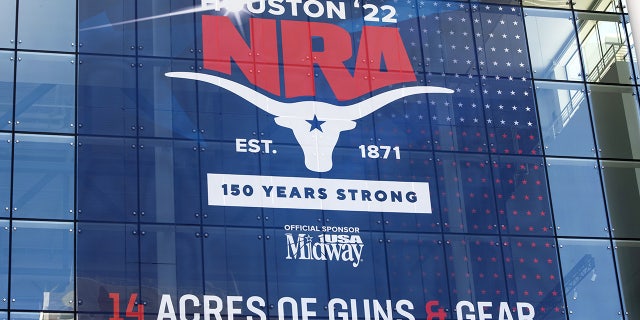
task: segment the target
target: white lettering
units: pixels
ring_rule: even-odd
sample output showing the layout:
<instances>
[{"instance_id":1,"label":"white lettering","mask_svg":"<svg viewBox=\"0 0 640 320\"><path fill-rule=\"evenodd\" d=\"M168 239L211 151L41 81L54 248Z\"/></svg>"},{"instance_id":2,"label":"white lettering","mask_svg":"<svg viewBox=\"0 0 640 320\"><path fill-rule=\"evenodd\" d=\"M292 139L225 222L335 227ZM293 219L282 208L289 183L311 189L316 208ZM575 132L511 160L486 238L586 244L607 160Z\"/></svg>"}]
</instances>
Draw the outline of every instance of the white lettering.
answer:
<instances>
[{"instance_id":1,"label":"white lettering","mask_svg":"<svg viewBox=\"0 0 640 320\"><path fill-rule=\"evenodd\" d=\"M533 320L535 315L535 310L533 306L529 303L523 302L518 302L517 304L517 308L518 316L519 320ZM524 311L525 307L528 311L528 314L524 315Z\"/></svg>"},{"instance_id":2,"label":"white lettering","mask_svg":"<svg viewBox=\"0 0 640 320\"><path fill-rule=\"evenodd\" d=\"M284 307L285 303L289 303L291 306L291 315L290 320L298 320L298 306L296 300L290 297L284 297L278 300L278 308L279 320L285 320L285 312Z\"/></svg>"},{"instance_id":3,"label":"white lettering","mask_svg":"<svg viewBox=\"0 0 640 320\"><path fill-rule=\"evenodd\" d=\"M251 296L247 301L247 306L249 311L255 314L259 317L259 320L266 320L266 315L264 311L259 308L260 307L264 307L267 305L266 304L263 298L256 296ZM252 316L247 316L247 320L252 320L255 318ZM259 307L255 307L256 302Z\"/></svg>"},{"instance_id":4,"label":"white lettering","mask_svg":"<svg viewBox=\"0 0 640 320\"><path fill-rule=\"evenodd\" d=\"M217 296L205 295L203 300L204 308L204 320L211 320L211 315L215 315L215 320L222 320L221 313L223 307L223 303L221 298ZM211 309L211 302L215 302L215 307Z\"/></svg>"},{"instance_id":5,"label":"white lettering","mask_svg":"<svg viewBox=\"0 0 640 320\"><path fill-rule=\"evenodd\" d=\"M471 320L475 320L476 318L474 313L475 311L474 306L471 302L465 301L461 301L457 303L456 308L457 319L459 320L463 319L463 314L462 308L465 307L469 309L469 314L464 319Z\"/></svg>"},{"instance_id":6,"label":"white lettering","mask_svg":"<svg viewBox=\"0 0 640 320\"><path fill-rule=\"evenodd\" d=\"M180 315L180 319L183 320L189 320L186 316L186 301L188 300L192 301L192 303L194 307L198 307L200 306L200 302L198 298L194 295L190 294L187 294L180 297L179 301ZM199 320L200 318L200 314L198 313L194 313L193 318L193 320Z\"/></svg>"},{"instance_id":7,"label":"white lettering","mask_svg":"<svg viewBox=\"0 0 640 320\"><path fill-rule=\"evenodd\" d=\"M165 319L176 320L175 309L172 302L171 297L171 296L167 294L163 294L161 298L161 299L157 320Z\"/></svg>"}]
</instances>

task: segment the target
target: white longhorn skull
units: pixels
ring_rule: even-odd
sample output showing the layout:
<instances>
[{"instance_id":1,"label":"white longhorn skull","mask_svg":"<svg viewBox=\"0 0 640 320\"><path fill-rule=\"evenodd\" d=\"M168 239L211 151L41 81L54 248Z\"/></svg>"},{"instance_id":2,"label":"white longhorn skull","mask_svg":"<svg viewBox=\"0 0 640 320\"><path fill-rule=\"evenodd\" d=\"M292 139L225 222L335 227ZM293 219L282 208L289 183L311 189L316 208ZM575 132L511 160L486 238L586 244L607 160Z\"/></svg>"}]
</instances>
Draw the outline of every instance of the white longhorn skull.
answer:
<instances>
[{"instance_id":1,"label":"white longhorn skull","mask_svg":"<svg viewBox=\"0 0 640 320\"><path fill-rule=\"evenodd\" d=\"M327 172L333 167L332 154L341 132L353 129L357 126L355 121L372 113L384 106L396 100L412 95L428 93L450 93L454 91L446 88L429 86L419 86L396 89L384 92L360 102L346 106L338 106L327 103L315 101L306 101L286 103L272 99L248 87L229 80L208 74L189 72L170 72L165 75L174 78L179 78L203 81L225 89L235 94L275 117L276 124L291 129L296 139L303 150L306 166L309 170L317 172ZM309 124L312 122L322 122L321 126L316 124Z\"/></svg>"}]
</instances>

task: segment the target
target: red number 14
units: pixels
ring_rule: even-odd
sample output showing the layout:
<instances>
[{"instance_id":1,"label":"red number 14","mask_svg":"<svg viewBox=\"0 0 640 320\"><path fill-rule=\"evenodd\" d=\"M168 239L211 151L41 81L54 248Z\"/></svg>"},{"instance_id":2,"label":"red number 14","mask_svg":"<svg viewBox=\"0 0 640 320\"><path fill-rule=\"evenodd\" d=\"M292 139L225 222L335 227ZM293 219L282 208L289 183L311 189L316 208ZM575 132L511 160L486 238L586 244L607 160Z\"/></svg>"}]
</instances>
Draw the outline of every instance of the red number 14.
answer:
<instances>
[{"instance_id":1,"label":"red number 14","mask_svg":"<svg viewBox=\"0 0 640 320\"><path fill-rule=\"evenodd\" d=\"M136 306L136 302L138 295L137 293L132 293L129 299L126 310L125 317L130 318L136 318L139 320L144 320L144 305L141 304L137 306L137 311L133 311ZM124 320L120 315L120 293L109 293L109 298L113 300L113 317L110 317L109 320Z\"/></svg>"}]
</instances>

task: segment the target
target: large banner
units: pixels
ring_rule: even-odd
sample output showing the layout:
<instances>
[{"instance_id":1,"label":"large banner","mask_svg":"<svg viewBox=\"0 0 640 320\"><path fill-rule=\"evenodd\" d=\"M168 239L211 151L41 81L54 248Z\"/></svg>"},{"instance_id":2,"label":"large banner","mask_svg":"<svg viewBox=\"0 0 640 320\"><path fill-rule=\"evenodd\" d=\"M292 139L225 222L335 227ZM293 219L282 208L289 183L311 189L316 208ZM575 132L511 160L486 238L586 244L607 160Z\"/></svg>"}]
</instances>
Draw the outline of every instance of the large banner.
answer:
<instances>
[{"instance_id":1,"label":"large banner","mask_svg":"<svg viewBox=\"0 0 640 320\"><path fill-rule=\"evenodd\" d=\"M543 161L521 7L448 1L318 0L201 0L129 7L126 1L114 7L106 3L80 9L80 61L78 77L78 208L79 224L77 265L79 312L92 317L187 320L234 319L419 319L500 320L564 319L564 299ZM587 260L574 267L578 283L591 266Z\"/></svg>"}]
</instances>

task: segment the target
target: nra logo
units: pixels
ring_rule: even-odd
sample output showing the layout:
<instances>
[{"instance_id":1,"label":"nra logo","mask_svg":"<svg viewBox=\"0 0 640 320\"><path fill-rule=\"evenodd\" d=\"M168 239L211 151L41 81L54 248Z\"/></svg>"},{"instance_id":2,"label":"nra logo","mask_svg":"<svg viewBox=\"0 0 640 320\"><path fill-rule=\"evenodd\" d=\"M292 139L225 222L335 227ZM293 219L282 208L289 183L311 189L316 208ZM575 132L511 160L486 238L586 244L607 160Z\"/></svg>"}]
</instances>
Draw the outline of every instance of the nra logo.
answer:
<instances>
[{"instance_id":1,"label":"nra logo","mask_svg":"<svg viewBox=\"0 0 640 320\"><path fill-rule=\"evenodd\" d=\"M304 154L305 165L310 171L327 172L333 168L332 154L341 132L354 129L357 121L394 101L412 95L430 93L453 93L451 89L428 86L409 86L384 92L357 103L340 106L314 100L317 85L314 74L316 68L321 72L338 101L349 101L384 87L404 83L411 84L417 81L398 28L382 26L364 26L361 31L357 52L352 52L353 38L348 31L336 24L278 19L249 18L249 34L243 36L230 17L219 12L225 3L218 0L211 10L219 15L203 14L202 21L203 67L213 73L171 72L165 76L202 81L226 89L273 116L276 124L291 129ZM286 0L271 0L267 1L241 1L249 11L266 10L265 4L271 5L272 14L282 14L288 7L291 13L313 15L329 12L318 1ZM236 65L248 82L261 89L264 93L217 75L232 74L232 64ZM335 18L340 19L345 6L334 4ZM351 71L345 63L355 57L355 68ZM308 101L286 102L281 101L295 98L302 99L308 97ZM321 49L314 49L314 43L321 43ZM233 9L238 11L238 5L234 4Z\"/></svg>"}]
</instances>

